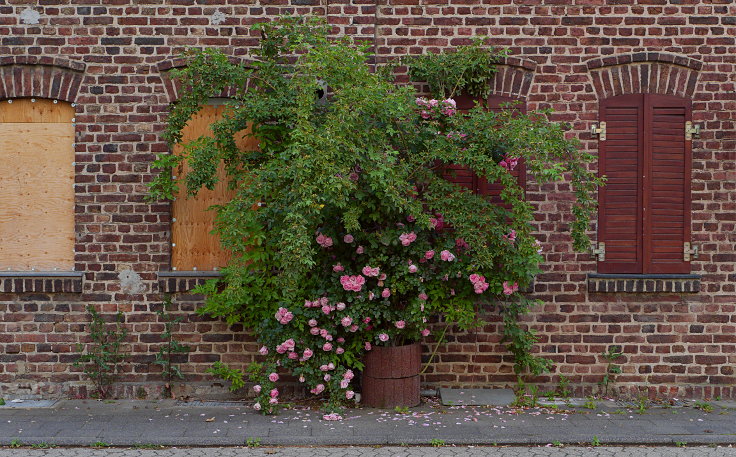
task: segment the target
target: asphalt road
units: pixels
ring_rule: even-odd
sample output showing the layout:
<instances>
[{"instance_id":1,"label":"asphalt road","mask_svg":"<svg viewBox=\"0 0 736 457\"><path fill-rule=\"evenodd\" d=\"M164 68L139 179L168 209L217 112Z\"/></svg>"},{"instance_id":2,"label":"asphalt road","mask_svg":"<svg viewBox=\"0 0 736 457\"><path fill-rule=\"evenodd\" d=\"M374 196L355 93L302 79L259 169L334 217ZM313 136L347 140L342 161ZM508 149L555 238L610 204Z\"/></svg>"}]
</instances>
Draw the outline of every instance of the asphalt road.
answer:
<instances>
[{"instance_id":1,"label":"asphalt road","mask_svg":"<svg viewBox=\"0 0 736 457\"><path fill-rule=\"evenodd\" d=\"M276 448L268 447L246 448L171 448L155 449L121 448L92 449L88 448L19 449L0 448L0 457L184 457L332 457L433 457L454 456L535 457L590 457L607 456L646 457L664 456L671 457L700 456L736 456L736 448L730 447L574 447L486 447L478 446L452 447L292 447Z\"/></svg>"}]
</instances>

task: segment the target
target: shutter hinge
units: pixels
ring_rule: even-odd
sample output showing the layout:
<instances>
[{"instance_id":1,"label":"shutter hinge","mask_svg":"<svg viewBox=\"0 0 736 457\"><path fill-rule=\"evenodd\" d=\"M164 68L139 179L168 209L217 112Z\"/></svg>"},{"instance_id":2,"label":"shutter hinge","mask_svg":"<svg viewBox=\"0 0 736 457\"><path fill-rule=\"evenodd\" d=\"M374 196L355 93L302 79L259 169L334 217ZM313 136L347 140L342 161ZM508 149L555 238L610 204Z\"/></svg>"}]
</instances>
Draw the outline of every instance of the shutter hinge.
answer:
<instances>
[{"instance_id":1,"label":"shutter hinge","mask_svg":"<svg viewBox=\"0 0 736 457\"><path fill-rule=\"evenodd\" d=\"M684 242L683 257L683 261L691 261L691 255L693 259L697 259L699 256L699 249L697 245L691 247L691 243L687 242Z\"/></svg>"},{"instance_id":2,"label":"shutter hinge","mask_svg":"<svg viewBox=\"0 0 736 457\"><path fill-rule=\"evenodd\" d=\"M685 140L692 140L693 136L699 137L701 128L700 124L694 124L690 121L685 121Z\"/></svg>"},{"instance_id":3,"label":"shutter hinge","mask_svg":"<svg viewBox=\"0 0 736 457\"><path fill-rule=\"evenodd\" d=\"M598 261L602 261L601 262L605 261L605 242L598 242L597 244L597 248L591 249L591 254L598 257Z\"/></svg>"},{"instance_id":4,"label":"shutter hinge","mask_svg":"<svg viewBox=\"0 0 736 457\"><path fill-rule=\"evenodd\" d=\"M606 139L606 122L600 122L600 126L599 124L592 124L590 131L591 136L596 137L594 136L599 136L599 141L605 141Z\"/></svg>"}]
</instances>

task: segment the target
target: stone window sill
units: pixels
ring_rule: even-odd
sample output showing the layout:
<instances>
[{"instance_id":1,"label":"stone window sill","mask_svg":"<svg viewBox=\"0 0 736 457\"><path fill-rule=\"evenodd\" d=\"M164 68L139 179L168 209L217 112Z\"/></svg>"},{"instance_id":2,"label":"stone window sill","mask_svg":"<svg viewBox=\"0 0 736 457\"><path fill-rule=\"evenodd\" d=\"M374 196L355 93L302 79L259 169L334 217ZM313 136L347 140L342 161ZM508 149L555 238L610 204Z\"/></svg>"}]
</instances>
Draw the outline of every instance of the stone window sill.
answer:
<instances>
[{"instance_id":1,"label":"stone window sill","mask_svg":"<svg viewBox=\"0 0 736 457\"><path fill-rule=\"evenodd\" d=\"M84 273L80 272L44 271L5 271L0 273L0 292L5 293L82 293Z\"/></svg>"},{"instance_id":2,"label":"stone window sill","mask_svg":"<svg viewBox=\"0 0 736 457\"><path fill-rule=\"evenodd\" d=\"M588 292L593 293L699 293L701 276L697 275L677 274L596 274L592 273L587 276Z\"/></svg>"},{"instance_id":3,"label":"stone window sill","mask_svg":"<svg viewBox=\"0 0 736 457\"><path fill-rule=\"evenodd\" d=\"M187 292L195 287L205 283L208 280L222 276L220 271L166 271L158 273L160 292L165 293Z\"/></svg>"}]
</instances>

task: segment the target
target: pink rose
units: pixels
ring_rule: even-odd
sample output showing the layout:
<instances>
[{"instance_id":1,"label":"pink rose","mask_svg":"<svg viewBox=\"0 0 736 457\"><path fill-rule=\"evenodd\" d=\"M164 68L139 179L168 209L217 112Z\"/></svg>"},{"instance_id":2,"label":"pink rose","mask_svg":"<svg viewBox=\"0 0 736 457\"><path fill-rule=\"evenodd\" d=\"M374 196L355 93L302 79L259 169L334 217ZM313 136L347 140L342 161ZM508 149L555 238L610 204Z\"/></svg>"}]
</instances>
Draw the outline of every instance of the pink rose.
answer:
<instances>
[{"instance_id":1,"label":"pink rose","mask_svg":"<svg viewBox=\"0 0 736 457\"><path fill-rule=\"evenodd\" d=\"M373 268L369 266L365 266L362 270L363 275L367 276L368 277L377 277L379 274L379 267L377 267Z\"/></svg>"},{"instance_id":2,"label":"pink rose","mask_svg":"<svg viewBox=\"0 0 736 457\"><path fill-rule=\"evenodd\" d=\"M269 352L268 348L264 345L259 349L259 353L262 355L267 355Z\"/></svg>"},{"instance_id":3,"label":"pink rose","mask_svg":"<svg viewBox=\"0 0 736 457\"><path fill-rule=\"evenodd\" d=\"M353 399L355 394L354 391L347 391L346 394L346 399L351 400L349 399Z\"/></svg>"},{"instance_id":4,"label":"pink rose","mask_svg":"<svg viewBox=\"0 0 736 457\"><path fill-rule=\"evenodd\" d=\"M293 360L298 358L298 354L295 352L289 352L288 357L288 358Z\"/></svg>"},{"instance_id":5,"label":"pink rose","mask_svg":"<svg viewBox=\"0 0 736 457\"><path fill-rule=\"evenodd\" d=\"M355 332L359 329L358 325L354 324L350 327L349 331L354 333Z\"/></svg>"},{"instance_id":6,"label":"pink rose","mask_svg":"<svg viewBox=\"0 0 736 457\"><path fill-rule=\"evenodd\" d=\"M346 340L342 337L338 337L337 340L338 343L344 343L345 341Z\"/></svg>"},{"instance_id":7,"label":"pink rose","mask_svg":"<svg viewBox=\"0 0 736 457\"><path fill-rule=\"evenodd\" d=\"M303 358L306 360L312 357L313 353L313 351L309 348L308 348L304 350L303 354Z\"/></svg>"},{"instance_id":8,"label":"pink rose","mask_svg":"<svg viewBox=\"0 0 736 457\"><path fill-rule=\"evenodd\" d=\"M372 346L370 342L365 342L364 347L366 351L370 351L372 348Z\"/></svg>"},{"instance_id":9,"label":"pink rose","mask_svg":"<svg viewBox=\"0 0 736 457\"><path fill-rule=\"evenodd\" d=\"M440 252L441 260L446 261L451 261L455 260L455 256L449 251L448 250L444 250Z\"/></svg>"},{"instance_id":10,"label":"pink rose","mask_svg":"<svg viewBox=\"0 0 736 457\"><path fill-rule=\"evenodd\" d=\"M270 398L269 400L269 404L276 404L278 403L278 399L274 397L275 398Z\"/></svg>"},{"instance_id":11,"label":"pink rose","mask_svg":"<svg viewBox=\"0 0 736 457\"><path fill-rule=\"evenodd\" d=\"M320 329L317 327L313 327L310 329L310 333L313 335L318 335L320 333Z\"/></svg>"},{"instance_id":12,"label":"pink rose","mask_svg":"<svg viewBox=\"0 0 736 457\"><path fill-rule=\"evenodd\" d=\"M434 250L430 250L425 252L425 259L430 260L434 257L435 253L435 251Z\"/></svg>"},{"instance_id":13,"label":"pink rose","mask_svg":"<svg viewBox=\"0 0 736 457\"><path fill-rule=\"evenodd\" d=\"M345 389L349 386L350 381L347 379L343 379L340 383L340 388Z\"/></svg>"},{"instance_id":14,"label":"pink rose","mask_svg":"<svg viewBox=\"0 0 736 457\"><path fill-rule=\"evenodd\" d=\"M271 382L275 382L278 381L279 377L279 376L277 373L273 372L269 374L268 378Z\"/></svg>"},{"instance_id":15,"label":"pink rose","mask_svg":"<svg viewBox=\"0 0 736 457\"><path fill-rule=\"evenodd\" d=\"M329 368L327 364L324 364L319 367L320 371L321 371L325 372L329 370Z\"/></svg>"},{"instance_id":16,"label":"pink rose","mask_svg":"<svg viewBox=\"0 0 736 457\"><path fill-rule=\"evenodd\" d=\"M332 350L333 347L331 343L328 342L323 345L322 349L327 352Z\"/></svg>"},{"instance_id":17,"label":"pink rose","mask_svg":"<svg viewBox=\"0 0 736 457\"><path fill-rule=\"evenodd\" d=\"M339 355L339 354L343 354L344 352L344 348L340 347L338 347L335 352Z\"/></svg>"},{"instance_id":18,"label":"pink rose","mask_svg":"<svg viewBox=\"0 0 736 457\"><path fill-rule=\"evenodd\" d=\"M380 341L385 342L389 340L389 335L385 333L380 333L378 337Z\"/></svg>"},{"instance_id":19,"label":"pink rose","mask_svg":"<svg viewBox=\"0 0 736 457\"><path fill-rule=\"evenodd\" d=\"M333 242L332 238L328 237L321 233L316 237L317 244L318 243L321 247L326 248L333 246Z\"/></svg>"},{"instance_id":20,"label":"pink rose","mask_svg":"<svg viewBox=\"0 0 736 457\"><path fill-rule=\"evenodd\" d=\"M335 368L335 367L334 363L330 362L327 366L329 370L334 370Z\"/></svg>"},{"instance_id":21,"label":"pink rose","mask_svg":"<svg viewBox=\"0 0 736 457\"><path fill-rule=\"evenodd\" d=\"M365 278L360 275L352 276L346 275L340 276L340 282L344 290L357 292L361 291L362 287L365 283Z\"/></svg>"},{"instance_id":22,"label":"pink rose","mask_svg":"<svg viewBox=\"0 0 736 457\"><path fill-rule=\"evenodd\" d=\"M408 246L417 239L417 235L413 232L409 232L411 233L402 233L399 237L400 241L403 246Z\"/></svg>"},{"instance_id":23,"label":"pink rose","mask_svg":"<svg viewBox=\"0 0 736 457\"><path fill-rule=\"evenodd\" d=\"M363 254L364 252L364 247L362 246L358 246L356 250L356 253L359 254Z\"/></svg>"},{"instance_id":24,"label":"pink rose","mask_svg":"<svg viewBox=\"0 0 736 457\"><path fill-rule=\"evenodd\" d=\"M421 335L425 337L429 335L430 334L430 330L425 328L421 331Z\"/></svg>"},{"instance_id":25,"label":"pink rose","mask_svg":"<svg viewBox=\"0 0 736 457\"><path fill-rule=\"evenodd\" d=\"M419 294L418 298L423 301L426 301L428 299L428 295L425 293L423 292Z\"/></svg>"},{"instance_id":26,"label":"pink rose","mask_svg":"<svg viewBox=\"0 0 736 457\"><path fill-rule=\"evenodd\" d=\"M503 292L506 296L511 295L517 291L518 291L518 282L514 282L511 286L508 281L504 281L503 284Z\"/></svg>"},{"instance_id":27,"label":"pink rose","mask_svg":"<svg viewBox=\"0 0 736 457\"><path fill-rule=\"evenodd\" d=\"M334 265L333 266L333 271L336 272L340 272L344 271L344 267L339 263Z\"/></svg>"},{"instance_id":28,"label":"pink rose","mask_svg":"<svg viewBox=\"0 0 736 457\"><path fill-rule=\"evenodd\" d=\"M261 406L260 403L256 403L253 405L253 409L257 411L261 410Z\"/></svg>"},{"instance_id":29,"label":"pink rose","mask_svg":"<svg viewBox=\"0 0 736 457\"><path fill-rule=\"evenodd\" d=\"M275 315L276 319L282 324L284 325L291 321L294 317L293 313L289 312L286 308L280 307Z\"/></svg>"},{"instance_id":30,"label":"pink rose","mask_svg":"<svg viewBox=\"0 0 736 457\"><path fill-rule=\"evenodd\" d=\"M348 316L341 318L341 324L345 327L347 327L351 325L352 323L352 319Z\"/></svg>"},{"instance_id":31,"label":"pink rose","mask_svg":"<svg viewBox=\"0 0 736 457\"><path fill-rule=\"evenodd\" d=\"M305 378L302 374L299 378L299 382L302 383L304 383L306 379Z\"/></svg>"},{"instance_id":32,"label":"pink rose","mask_svg":"<svg viewBox=\"0 0 736 457\"><path fill-rule=\"evenodd\" d=\"M395 326L399 329L401 329L405 328L406 322L402 320L395 322Z\"/></svg>"},{"instance_id":33,"label":"pink rose","mask_svg":"<svg viewBox=\"0 0 736 457\"><path fill-rule=\"evenodd\" d=\"M318 321L317 323L316 319L311 319L308 321L308 325L311 327L314 327L318 325Z\"/></svg>"},{"instance_id":34,"label":"pink rose","mask_svg":"<svg viewBox=\"0 0 736 457\"><path fill-rule=\"evenodd\" d=\"M325 382L329 382L331 378L331 375L329 374L325 374L323 378Z\"/></svg>"},{"instance_id":35,"label":"pink rose","mask_svg":"<svg viewBox=\"0 0 736 457\"><path fill-rule=\"evenodd\" d=\"M345 243L351 243L354 241L354 237L352 235L348 234L346 234L343 239Z\"/></svg>"},{"instance_id":36,"label":"pink rose","mask_svg":"<svg viewBox=\"0 0 736 457\"><path fill-rule=\"evenodd\" d=\"M262 389L263 388L259 385L254 385L253 387L253 391L256 393L260 393Z\"/></svg>"},{"instance_id":37,"label":"pink rose","mask_svg":"<svg viewBox=\"0 0 736 457\"><path fill-rule=\"evenodd\" d=\"M323 305L321 309L324 314L327 315L331 312L331 307L328 305Z\"/></svg>"},{"instance_id":38,"label":"pink rose","mask_svg":"<svg viewBox=\"0 0 736 457\"><path fill-rule=\"evenodd\" d=\"M340 311L344 310L346 307L345 303L341 302L340 302L336 304L336 309Z\"/></svg>"},{"instance_id":39,"label":"pink rose","mask_svg":"<svg viewBox=\"0 0 736 457\"><path fill-rule=\"evenodd\" d=\"M278 397L279 393L278 389L275 388L270 391L270 397L272 398L274 398Z\"/></svg>"},{"instance_id":40,"label":"pink rose","mask_svg":"<svg viewBox=\"0 0 736 457\"><path fill-rule=\"evenodd\" d=\"M391 292L390 289L386 288L384 288L381 294L381 295L383 298L387 298L391 296Z\"/></svg>"},{"instance_id":41,"label":"pink rose","mask_svg":"<svg viewBox=\"0 0 736 457\"><path fill-rule=\"evenodd\" d=\"M414 216L410 215L408 216L406 217L408 218L406 218L409 223L411 223L415 222L416 218Z\"/></svg>"},{"instance_id":42,"label":"pink rose","mask_svg":"<svg viewBox=\"0 0 736 457\"><path fill-rule=\"evenodd\" d=\"M408 270L411 273L416 273L418 271L418 267L417 266L412 264L413 265L409 265Z\"/></svg>"},{"instance_id":43,"label":"pink rose","mask_svg":"<svg viewBox=\"0 0 736 457\"><path fill-rule=\"evenodd\" d=\"M512 229L509 233L502 236L503 239L510 242L513 245L516 239L516 234L515 230Z\"/></svg>"}]
</instances>

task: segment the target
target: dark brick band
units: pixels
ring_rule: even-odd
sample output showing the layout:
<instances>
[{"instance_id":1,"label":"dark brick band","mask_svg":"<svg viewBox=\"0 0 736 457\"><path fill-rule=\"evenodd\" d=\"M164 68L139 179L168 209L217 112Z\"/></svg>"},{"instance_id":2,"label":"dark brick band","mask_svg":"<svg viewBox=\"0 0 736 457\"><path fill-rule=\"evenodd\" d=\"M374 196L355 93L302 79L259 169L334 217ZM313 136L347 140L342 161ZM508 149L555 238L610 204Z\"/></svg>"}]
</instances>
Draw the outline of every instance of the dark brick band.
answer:
<instances>
[{"instance_id":1,"label":"dark brick band","mask_svg":"<svg viewBox=\"0 0 736 457\"><path fill-rule=\"evenodd\" d=\"M700 291L700 276L696 275L619 275L597 274L588 274L588 292L593 293L696 293Z\"/></svg>"}]
</instances>

